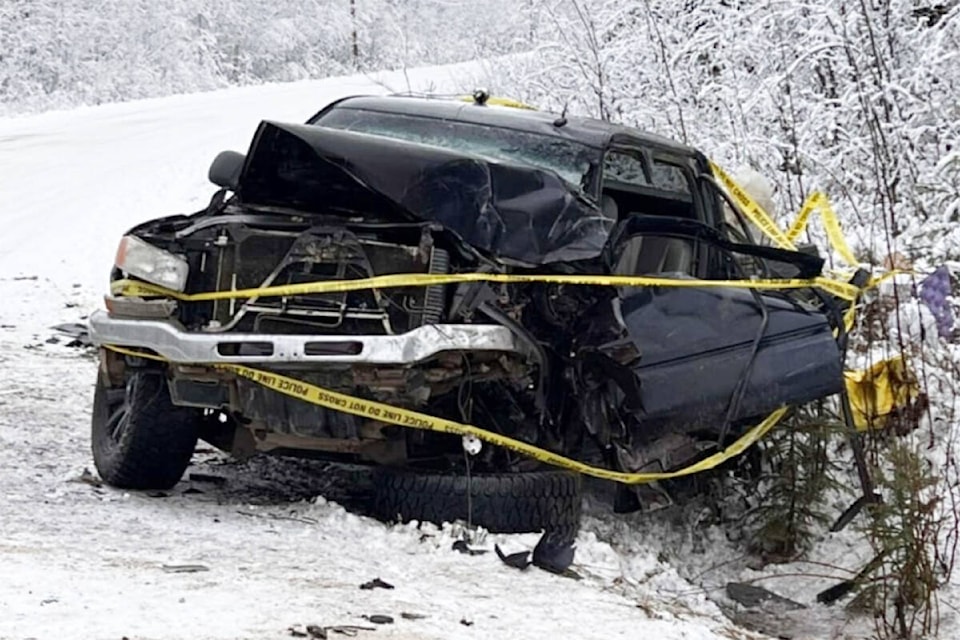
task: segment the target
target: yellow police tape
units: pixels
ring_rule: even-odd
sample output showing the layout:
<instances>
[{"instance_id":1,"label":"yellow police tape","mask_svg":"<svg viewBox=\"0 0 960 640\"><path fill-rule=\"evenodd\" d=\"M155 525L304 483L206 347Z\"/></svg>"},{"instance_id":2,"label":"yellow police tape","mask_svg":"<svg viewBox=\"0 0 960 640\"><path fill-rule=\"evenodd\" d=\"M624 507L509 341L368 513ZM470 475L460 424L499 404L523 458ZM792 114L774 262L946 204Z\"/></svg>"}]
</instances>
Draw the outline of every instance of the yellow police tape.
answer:
<instances>
[{"instance_id":1,"label":"yellow police tape","mask_svg":"<svg viewBox=\"0 0 960 640\"><path fill-rule=\"evenodd\" d=\"M208 364L213 368L230 372L275 391L322 407L398 426L462 436L472 436L489 444L511 450L547 464L592 477L633 485L680 477L710 470L739 455L770 431L788 411L787 407L779 408L725 449L684 468L667 472L621 472L590 465L501 434L474 426L338 392L275 373L235 364ZM112 345L102 345L108 349L122 354L165 362L163 357Z\"/></svg>"},{"instance_id":2,"label":"yellow police tape","mask_svg":"<svg viewBox=\"0 0 960 640\"><path fill-rule=\"evenodd\" d=\"M375 276L370 278L320 281L293 284L187 294L144 282L124 279L111 282L112 295L148 297L161 296L188 302L193 302L260 297L280 297L324 293L335 293L359 290L408 287L424 287L468 282L517 283L540 283L626 287L656 286L690 288L719 288L736 287L769 290L784 290L806 288L819 288L847 301L855 300L861 290L854 285L824 277L801 279L713 280L667 278L650 276L539 274L466 273L452 274L401 273Z\"/></svg>"},{"instance_id":3,"label":"yellow police tape","mask_svg":"<svg viewBox=\"0 0 960 640\"><path fill-rule=\"evenodd\" d=\"M792 250L796 250L795 241L808 225L810 217L814 211L818 211L831 246L849 266L855 266L859 264L843 235L838 218L827 197L822 192L815 192L806 199L794 222L786 232L782 231L758 203L719 166L711 161L710 166L731 197L740 207L743 214L780 248Z\"/></svg>"},{"instance_id":4,"label":"yellow police tape","mask_svg":"<svg viewBox=\"0 0 960 640\"><path fill-rule=\"evenodd\" d=\"M787 238L794 242L808 225L809 219L814 211L818 211L830 244L848 266L856 267L859 263L845 239L841 229L838 217L826 195L821 192L814 192L805 201L797 217L786 233Z\"/></svg>"},{"instance_id":5,"label":"yellow police tape","mask_svg":"<svg viewBox=\"0 0 960 640\"><path fill-rule=\"evenodd\" d=\"M744 214L752 222L768 237L775 242L777 246L784 249L795 250L796 246L770 217L756 201L721 168L714 163L710 162L711 169L726 189L728 193Z\"/></svg>"}]
</instances>

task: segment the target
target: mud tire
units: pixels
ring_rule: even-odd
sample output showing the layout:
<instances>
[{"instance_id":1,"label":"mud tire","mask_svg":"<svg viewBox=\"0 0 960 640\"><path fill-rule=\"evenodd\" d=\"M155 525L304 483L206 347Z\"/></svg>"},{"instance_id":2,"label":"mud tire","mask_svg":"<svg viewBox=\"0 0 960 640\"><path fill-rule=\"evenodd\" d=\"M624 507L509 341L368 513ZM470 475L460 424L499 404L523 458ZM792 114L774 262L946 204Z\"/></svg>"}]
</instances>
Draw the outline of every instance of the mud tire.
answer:
<instances>
[{"instance_id":1,"label":"mud tire","mask_svg":"<svg viewBox=\"0 0 960 640\"><path fill-rule=\"evenodd\" d=\"M166 379L162 372L156 371L137 372L130 376L125 389L110 388L107 378L101 370L97 380L92 417L91 440L94 463L102 479L108 484L119 488L143 490L160 490L172 488L181 478L190 461L197 442L202 415L199 410L175 406L171 401Z\"/></svg>"},{"instance_id":2,"label":"mud tire","mask_svg":"<svg viewBox=\"0 0 960 640\"><path fill-rule=\"evenodd\" d=\"M579 527L581 512L581 478L576 474L554 471L540 471L527 473L473 474L470 480L472 517L470 521L493 532L514 533L542 531L561 531L574 536ZM418 520L436 523L468 520L467 476L405 470L381 469L374 476L374 511L378 518L390 522Z\"/></svg>"}]
</instances>

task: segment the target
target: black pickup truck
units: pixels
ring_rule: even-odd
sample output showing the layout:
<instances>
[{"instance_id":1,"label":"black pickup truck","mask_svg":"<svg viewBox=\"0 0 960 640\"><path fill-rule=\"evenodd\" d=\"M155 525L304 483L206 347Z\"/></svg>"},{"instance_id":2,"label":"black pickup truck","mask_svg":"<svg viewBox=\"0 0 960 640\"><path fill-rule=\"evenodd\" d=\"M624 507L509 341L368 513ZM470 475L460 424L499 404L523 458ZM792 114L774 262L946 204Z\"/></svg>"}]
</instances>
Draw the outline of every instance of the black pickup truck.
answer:
<instances>
[{"instance_id":1,"label":"black pickup truck","mask_svg":"<svg viewBox=\"0 0 960 640\"><path fill-rule=\"evenodd\" d=\"M447 520L465 516L496 531L526 531L577 523L580 506L580 478L505 449L442 433L400 427L310 404L215 366L240 363L329 389L481 427L596 466L625 471L673 470L715 452L774 409L837 393L842 387L841 351L834 336L835 312L827 297L807 290L767 291L735 287L605 286L534 282L457 282L449 284L279 296L258 295L199 301L116 288L90 322L91 335L102 348L92 427L94 462L106 482L127 488L166 488L178 482L200 437L240 457L263 451L377 465L376 511L386 519ZM173 293L234 291L318 281L359 279L388 274L461 274L653 275L674 280L818 276L823 264L817 256L761 246L717 183L704 154L676 142L606 122L488 104L481 94L473 101L398 96L345 98L325 108L304 124L261 122L247 153L222 152L211 166L210 179L221 188L204 211L140 223L121 240L112 280L147 283Z\"/></svg>"}]
</instances>

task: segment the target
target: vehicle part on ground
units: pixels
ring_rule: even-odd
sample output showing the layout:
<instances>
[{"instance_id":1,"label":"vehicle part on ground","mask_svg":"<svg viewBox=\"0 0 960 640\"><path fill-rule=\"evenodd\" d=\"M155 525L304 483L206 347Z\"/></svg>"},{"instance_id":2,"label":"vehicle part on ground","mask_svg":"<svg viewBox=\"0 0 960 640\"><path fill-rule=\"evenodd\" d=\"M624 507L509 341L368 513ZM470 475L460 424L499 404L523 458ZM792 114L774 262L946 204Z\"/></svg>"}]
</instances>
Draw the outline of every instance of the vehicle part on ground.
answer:
<instances>
[{"instance_id":1,"label":"vehicle part on ground","mask_svg":"<svg viewBox=\"0 0 960 640\"><path fill-rule=\"evenodd\" d=\"M171 401L163 371L138 371L130 374L122 386L112 386L108 375L101 370L97 380L92 417L92 442L94 462L102 479L115 487L134 489L169 489L178 482L189 463L198 439L198 431L202 416L198 410L176 406Z\"/></svg>"},{"instance_id":2,"label":"vehicle part on ground","mask_svg":"<svg viewBox=\"0 0 960 640\"><path fill-rule=\"evenodd\" d=\"M561 471L541 471L494 474L473 473L469 475L411 470L400 470L387 467L378 470L375 480L375 514L383 520L408 522L414 520L439 523L461 520L484 527L492 532L509 533L533 532L542 530L571 532L574 537L579 526L581 507L581 481L578 475Z\"/></svg>"},{"instance_id":3,"label":"vehicle part on ground","mask_svg":"<svg viewBox=\"0 0 960 640\"><path fill-rule=\"evenodd\" d=\"M527 569L531 564L549 572L580 580L579 575L570 570L575 551L574 537L575 533L553 530L546 530L532 552L524 551L506 554L495 544L494 549L500 560L506 565L523 571Z\"/></svg>"}]
</instances>

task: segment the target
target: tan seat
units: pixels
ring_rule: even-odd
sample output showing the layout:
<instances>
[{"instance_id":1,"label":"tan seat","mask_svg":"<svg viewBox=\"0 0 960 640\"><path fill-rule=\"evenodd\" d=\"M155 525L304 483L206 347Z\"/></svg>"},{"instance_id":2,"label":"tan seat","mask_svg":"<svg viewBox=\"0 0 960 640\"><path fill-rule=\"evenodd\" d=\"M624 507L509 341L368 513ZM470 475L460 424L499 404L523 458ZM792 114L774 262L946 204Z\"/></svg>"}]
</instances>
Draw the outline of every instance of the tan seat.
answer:
<instances>
[{"instance_id":1,"label":"tan seat","mask_svg":"<svg viewBox=\"0 0 960 640\"><path fill-rule=\"evenodd\" d=\"M636 235L625 241L613 269L614 273L618 275L673 274L691 275L693 263L693 248L690 242L683 239L649 235Z\"/></svg>"}]
</instances>

